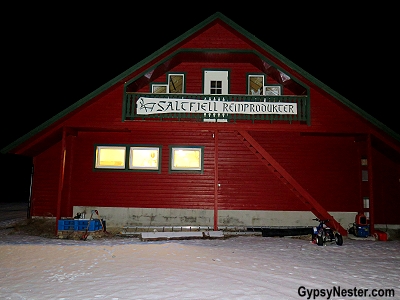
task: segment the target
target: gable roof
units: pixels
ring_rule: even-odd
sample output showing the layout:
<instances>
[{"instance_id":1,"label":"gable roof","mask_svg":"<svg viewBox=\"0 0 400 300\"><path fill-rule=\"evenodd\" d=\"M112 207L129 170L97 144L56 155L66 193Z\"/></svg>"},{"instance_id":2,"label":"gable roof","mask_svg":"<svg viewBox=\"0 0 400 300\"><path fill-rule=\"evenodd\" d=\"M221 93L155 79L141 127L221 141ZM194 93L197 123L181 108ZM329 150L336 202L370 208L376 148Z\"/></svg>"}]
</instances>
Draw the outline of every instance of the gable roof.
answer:
<instances>
[{"instance_id":1,"label":"gable roof","mask_svg":"<svg viewBox=\"0 0 400 300\"><path fill-rule=\"evenodd\" d=\"M284 56L253 35L224 15L219 12L218 11L200 23L165 45L147 57L112 79L107 82L95 90L71 105L43 123L0 150L1 153L11 153L17 147L24 142L33 137L48 127L94 98L107 90L119 82L124 80L137 70L180 43L212 22L218 19L222 21L244 36L249 40L259 46L293 70L345 105L368 121L373 125L380 129L396 140L400 142L400 135L377 119L372 116L350 101L317 79Z\"/></svg>"}]
</instances>

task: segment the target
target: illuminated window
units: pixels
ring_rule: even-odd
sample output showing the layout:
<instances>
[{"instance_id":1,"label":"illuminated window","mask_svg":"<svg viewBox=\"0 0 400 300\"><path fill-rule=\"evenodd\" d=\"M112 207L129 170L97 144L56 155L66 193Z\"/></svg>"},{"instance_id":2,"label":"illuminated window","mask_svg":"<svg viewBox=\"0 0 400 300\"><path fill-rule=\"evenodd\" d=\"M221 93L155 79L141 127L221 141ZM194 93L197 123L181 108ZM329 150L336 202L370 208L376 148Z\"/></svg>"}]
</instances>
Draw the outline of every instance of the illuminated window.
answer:
<instances>
[{"instance_id":1,"label":"illuminated window","mask_svg":"<svg viewBox=\"0 0 400 300\"><path fill-rule=\"evenodd\" d=\"M125 161L126 147L110 146L97 146L96 151L95 168L118 169L125 169Z\"/></svg>"},{"instance_id":2,"label":"illuminated window","mask_svg":"<svg viewBox=\"0 0 400 300\"><path fill-rule=\"evenodd\" d=\"M172 147L171 150L171 167L170 165L172 171L202 171L203 154L202 147Z\"/></svg>"},{"instance_id":3,"label":"illuminated window","mask_svg":"<svg viewBox=\"0 0 400 300\"><path fill-rule=\"evenodd\" d=\"M261 95L263 94L264 80L264 75L248 75L248 94L253 95Z\"/></svg>"},{"instance_id":4,"label":"illuminated window","mask_svg":"<svg viewBox=\"0 0 400 300\"><path fill-rule=\"evenodd\" d=\"M129 166L130 169L147 170L159 170L160 162L160 147L130 147Z\"/></svg>"}]
</instances>

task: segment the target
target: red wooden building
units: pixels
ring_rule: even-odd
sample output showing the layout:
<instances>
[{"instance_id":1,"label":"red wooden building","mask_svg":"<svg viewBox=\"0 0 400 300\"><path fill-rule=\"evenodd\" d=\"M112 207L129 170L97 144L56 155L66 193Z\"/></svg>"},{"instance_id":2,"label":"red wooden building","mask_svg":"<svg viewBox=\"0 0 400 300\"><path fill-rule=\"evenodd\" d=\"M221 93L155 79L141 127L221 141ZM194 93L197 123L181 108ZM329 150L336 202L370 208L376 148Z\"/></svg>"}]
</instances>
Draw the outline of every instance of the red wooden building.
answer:
<instances>
[{"instance_id":1,"label":"red wooden building","mask_svg":"<svg viewBox=\"0 0 400 300\"><path fill-rule=\"evenodd\" d=\"M33 157L34 168L30 203L31 216L72 217L77 213L97 209L109 226L213 226L215 230L222 226L315 226L314 216L331 219L331 224L344 234L358 212L364 212L369 219L371 230L380 226L400 227L400 136L220 13L216 13L187 32L5 148L1 152Z\"/></svg>"}]
</instances>

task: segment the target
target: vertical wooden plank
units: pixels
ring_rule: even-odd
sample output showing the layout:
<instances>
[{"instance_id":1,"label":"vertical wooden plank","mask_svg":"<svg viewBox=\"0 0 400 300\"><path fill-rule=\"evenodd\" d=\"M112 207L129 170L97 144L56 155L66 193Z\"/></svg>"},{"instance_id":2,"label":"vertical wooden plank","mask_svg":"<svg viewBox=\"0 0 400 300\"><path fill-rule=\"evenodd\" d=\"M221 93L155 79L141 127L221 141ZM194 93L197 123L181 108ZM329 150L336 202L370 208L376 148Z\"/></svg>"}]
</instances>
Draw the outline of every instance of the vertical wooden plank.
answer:
<instances>
[{"instance_id":1,"label":"vertical wooden plank","mask_svg":"<svg viewBox=\"0 0 400 300\"><path fill-rule=\"evenodd\" d=\"M65 168L66 148L66 130L67 129L63 128L62 133L61 153L60 168L59 181L58 188L57 205L56 222L55 235L57 235L58 227L58 222L60 218L61 212L61 202L62 194L64 183Z\"/></svg>"},{"instance_id":2,"label":"vertical wooden plank","mask_svg":"<svg viewBox=\"0 0 400 300\"><path fill-rule=\"evenodd\" d=\"M374 234L374 225L375 221L374 214L374 198L373 185L373 181L372 152L371 138L371 134L367 134L367 153L368 171L368 175L369 195L369 211L370 229L370 233Z\"/></svg>"},{"instance_id":3,"label":"vertical wooden plank","mask_svg":"<svg viewBox=\"0 0 400 300\"><path fill-rule=\"evenodd\" d=\"M67 171L67 176L68 174L66 181L64 185L67 189L65 197L66 199L66 203L63 207L68 209L67 214L67 215L71 215L73 214L71 202L71 191L72 171L74 163L74 154L73 156L74 150L74 139L75 135L71 136L69 136L68 150L68 154L69 160L67 167L66 165ZM65 157L66 163L67 161L67 157Z\"/></svg>"},{"instance_id":4,"label":"vertical wooden plank","mask_svg":"<svg viewBox=\"0 0 400 300\"><path fill-rule=\"evenodd\" d=\"M214 133L214 172L215 176L214 181L214 231L218 231L218 185L219 187L218 180L218 130L215 130Z\"/></svg>"}]
</instances>

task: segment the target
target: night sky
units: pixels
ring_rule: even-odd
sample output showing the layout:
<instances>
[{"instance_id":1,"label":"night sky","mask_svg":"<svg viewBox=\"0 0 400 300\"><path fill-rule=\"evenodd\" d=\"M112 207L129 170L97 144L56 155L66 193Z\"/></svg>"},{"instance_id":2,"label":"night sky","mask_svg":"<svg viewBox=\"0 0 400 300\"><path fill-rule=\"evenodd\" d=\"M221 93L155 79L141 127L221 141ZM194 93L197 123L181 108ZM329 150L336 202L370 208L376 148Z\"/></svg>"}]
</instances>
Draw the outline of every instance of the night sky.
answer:
<instances>
[{"instance_id":1,"label":"night sky","mask_svg":"<svg viewBox=\"0 0 400 300\"><path fill-rule=\"evenodd\" d=\"M283 1L279 4L245 7L247 3L242 3L243 7L234 11L223 9L182 8L183 12L171 9L171 2L168 7L158 9L152 5L147 8L125 7L65 7L61 5L54 7L16 7L9 12L11 22L2 30L3 60L3 87L1 128L2 132L0 149L6 146L153 53L218 11L271 47L313 76L400 134L397 104L399 100L397 77L399 47L396 42L398 31L389 15L392 10L385 6L385 13L376 8L350 8L291 7ZM4 188L11 189L10 183L17 183L20 174L26 174L30 160L25 158L13 158L1 154L2 174L14 174L9 181L3 181ZM27 176L23 175L24 187Z\"/></svg>"}]
</instances>

